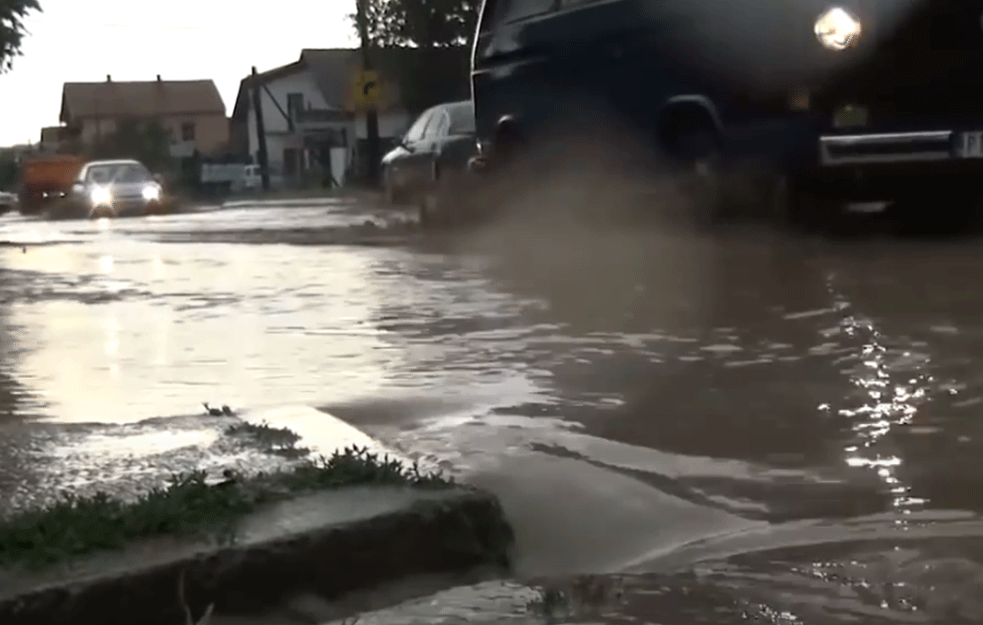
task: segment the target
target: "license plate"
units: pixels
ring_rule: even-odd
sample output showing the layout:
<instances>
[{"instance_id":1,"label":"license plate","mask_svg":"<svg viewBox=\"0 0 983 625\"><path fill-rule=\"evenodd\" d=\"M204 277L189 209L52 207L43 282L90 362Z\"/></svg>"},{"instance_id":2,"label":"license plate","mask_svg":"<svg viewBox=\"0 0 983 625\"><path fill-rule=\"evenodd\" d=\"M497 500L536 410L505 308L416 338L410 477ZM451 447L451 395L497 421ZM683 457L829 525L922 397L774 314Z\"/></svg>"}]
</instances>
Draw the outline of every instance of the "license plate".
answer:
<instances>
[{"instance_id":1,"label":"license plate","mask_svg":"<svg viewBox=\"0 0 983 625\"><path fill-rule=\"evenodd\" d=\"M963 132L958 134L956 144L956 153L959 158L983 158L983 131L971 131L969 132Z\"/></svg>"},{"instance_id":2,"label":"license plate","mask_svg":"<svg viewBox=\"0 0 983 625\"><path fill-rule=\"evenodd\" d=\"M834 128L857 127L862 127L868 125L868 111L866 107L854 105L847 105L840 108L834 113L833 124Z\"/></svg>"}]
</instances>

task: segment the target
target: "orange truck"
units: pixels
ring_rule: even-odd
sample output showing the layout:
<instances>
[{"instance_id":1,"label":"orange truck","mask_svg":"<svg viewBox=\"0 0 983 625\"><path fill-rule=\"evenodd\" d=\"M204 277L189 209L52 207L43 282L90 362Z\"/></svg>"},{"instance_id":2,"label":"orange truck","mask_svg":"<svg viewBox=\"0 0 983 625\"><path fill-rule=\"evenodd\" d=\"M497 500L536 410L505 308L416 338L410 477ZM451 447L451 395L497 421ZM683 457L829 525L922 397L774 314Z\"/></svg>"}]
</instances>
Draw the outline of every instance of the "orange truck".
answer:
<instances>
[{"instance_id":1,"label":"orange truck","mask_svg":"<svg viewBox=\"0 0 983 625\"><path fill-rule=\"evenodd\" d=\"M52 203L65 198L70 192L75 179L85 162L79 157L67 155L38 155L25 158L21 170L19 194L20 198L19 206L21 214L36 214Z\"/></svg>"}]
</instances>

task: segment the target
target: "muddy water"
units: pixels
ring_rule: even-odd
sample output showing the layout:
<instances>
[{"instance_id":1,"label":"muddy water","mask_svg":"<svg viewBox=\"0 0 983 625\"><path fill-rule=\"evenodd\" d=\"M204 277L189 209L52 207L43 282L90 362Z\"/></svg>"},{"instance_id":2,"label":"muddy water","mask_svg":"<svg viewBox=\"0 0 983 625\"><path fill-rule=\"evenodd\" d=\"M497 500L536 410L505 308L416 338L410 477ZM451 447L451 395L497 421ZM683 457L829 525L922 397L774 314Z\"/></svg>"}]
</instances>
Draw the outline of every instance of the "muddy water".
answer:
<instances>
[{"instance_id":1,"label":"muddy water","mask_svg":"<svg viewBox=\"0 0 983 625\"><path fill-rule=\"evenodd\" d=\"M290 403L322 407L408 453L440 463L499 493L517 527L519 577L629 573L618 618L708 618L734 623L749 612L766 622L956 622L983 618L975 596L980 580L981 443L983 308L978 240L905 240L875 232L851 240L782 235L760 228L714 234L653 229L499 229L452 241L377 236L368 247L363 236L340 236L374 215L350 206L237 207L150 220L45 223L3 218L0 263L2 441L0 483L13 506L45 499L67 482L77 488L100 483L129 492L139 483L187 466L255 465L258 453L226 439L221 422L198 416L201 401L232 404L248 418L261 419ZM516 614L515 593L486 585L464 590L446 603L490 617Z\"/></svg>"}]
</instances>

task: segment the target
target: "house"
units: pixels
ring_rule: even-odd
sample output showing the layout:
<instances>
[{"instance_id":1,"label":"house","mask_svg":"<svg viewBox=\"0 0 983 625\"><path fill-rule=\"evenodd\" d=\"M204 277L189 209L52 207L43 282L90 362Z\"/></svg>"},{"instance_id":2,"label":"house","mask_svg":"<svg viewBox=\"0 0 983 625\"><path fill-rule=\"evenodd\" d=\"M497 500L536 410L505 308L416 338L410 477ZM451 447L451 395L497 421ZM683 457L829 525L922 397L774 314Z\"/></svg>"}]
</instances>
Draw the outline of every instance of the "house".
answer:
<instances>
[{"instance_id":1,"label":"house","mask_svg":"<svg viewBox=\"0 0 983 625\"><path fill-rule=\"evenodd\" d=\"M62 137L64 128L60 126L53 126L51 127L45 127L41 129L40 140L38 147L39 151L46 153L57 153L60 149L62 145Z\"/></svg>"},{"instance_id":2,"label":"house","mask_svg":"<svg viewBox=\"0 0 983 625\"><path fill-rule=\"evenodd\" d=\"M310 170L330 171L337 182L341 183L347 171L361 168L367 136L365 114L354 109L352 96L363 59L361 51L356 49L304 49L296 62L255 75L242 79L230 122L231 145L233 151L254 162L258 162L258 134L252 99L252 85L259 91L268 161L271 172L295 180ZM373 62L381 83L378 110L379 133L384 143L392 143L405 132L414 116L428 106L444 101L465 98L469 95L467 53L462 49L423 50L410 48L390 48L373 50Z\"/></svg>"},{"instance_id":3,"label":"house","mask_svg":"<svg viewBox=\"0 0 983 625\"><path fill-rule=\"evenodd\" d=\"M202 155L227 150L229 135L229 126L224 104L214 82L209 80L165 81L158 75L154 81L114 81L107 75L105 82L83 83L64 83L60 116L62 124L61 139L78 143L83 149L114 133L121 122L127 120L153 120L161 124L170 139L171 155L177 158L189 158L197 149Z\"/></svg>"}]
</instances>

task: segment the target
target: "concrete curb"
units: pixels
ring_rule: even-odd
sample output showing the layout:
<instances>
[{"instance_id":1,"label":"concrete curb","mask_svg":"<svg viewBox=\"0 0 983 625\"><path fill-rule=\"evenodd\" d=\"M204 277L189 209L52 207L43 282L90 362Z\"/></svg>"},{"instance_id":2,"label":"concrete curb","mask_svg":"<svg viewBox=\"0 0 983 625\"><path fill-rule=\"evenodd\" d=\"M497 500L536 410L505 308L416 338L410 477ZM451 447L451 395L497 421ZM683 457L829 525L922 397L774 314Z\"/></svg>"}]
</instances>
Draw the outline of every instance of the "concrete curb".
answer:
<instances>
[{"instance_id":1,"label":"concrete curb","mask_svg":"<svg viewBox=\"0 0 983 625\"><path fill-rule=\"evenodd\" d=\"M98 574L72 577L20 592L0 589L0 623L7 625L50 625L91 622L103 625L176 625L187 620L177 592L183 575L185 600L195 620L213 603L216 615L254 614L266 611L293 593L308 592L330 599L342 594L410 576L460 571L484 565L507 567L513 535L497 499L480 491L460 488L436 491L415 491L378 488L361 490L387 500L404 498L408 504L362 514L363 518L343 517L307 528L259 537L240 545L141 561L141 565L108 572L97 565ZM351 502L344 503L345 490L311 497L333 497L331 506L352 508ZM281 511L267 510L267 515L285 516Z\"/></svg>"}]
</instances>

